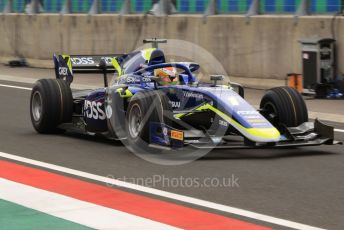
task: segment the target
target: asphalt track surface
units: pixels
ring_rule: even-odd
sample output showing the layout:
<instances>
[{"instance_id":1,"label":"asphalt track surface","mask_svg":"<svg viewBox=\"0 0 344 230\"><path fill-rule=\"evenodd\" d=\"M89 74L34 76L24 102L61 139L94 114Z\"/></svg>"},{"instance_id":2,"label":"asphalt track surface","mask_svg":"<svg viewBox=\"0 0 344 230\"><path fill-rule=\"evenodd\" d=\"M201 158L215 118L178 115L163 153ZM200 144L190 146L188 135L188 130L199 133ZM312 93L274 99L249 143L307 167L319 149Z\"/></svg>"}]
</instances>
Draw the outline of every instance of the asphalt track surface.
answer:
<instances>
[{"instance_id":1,"label":"asphalt track surface","mask_svg":"<svg viewBox=\"0 0 344 230\"><path fill-rule=\"evenodd\" d=\"M343 229L344 223L343 215L344 211L344 148L340 145L333 146L305 147L289 149L229 150L222 151L214 150L205 157L187 164L175 166L166 166L149 163L134 155L119 142L106 140L101 138L75 134L41 135L36 133L32 128L29 114L29 101L30 91L26 90L0 86L1 109L0 118L0 152L7 153L78 170L102 176L130 180L134 178L152 178L158 175L168 179L179 178L196 178L202 181L205 178L238 178L233 187L215 186L175 186L157 183L152 187L162 190L251 211L316 227L330 229ZM260 221L187 204L179 203L184 205L240 219L276 229L285 229L285 227L274 225ZM1 81L0 84L28 87L32 87L27 84ZM344 142L344 133L336 131L336 139ZM344 129L344 124L332 123L337 129Z\"/></svg>"}]
</instances>

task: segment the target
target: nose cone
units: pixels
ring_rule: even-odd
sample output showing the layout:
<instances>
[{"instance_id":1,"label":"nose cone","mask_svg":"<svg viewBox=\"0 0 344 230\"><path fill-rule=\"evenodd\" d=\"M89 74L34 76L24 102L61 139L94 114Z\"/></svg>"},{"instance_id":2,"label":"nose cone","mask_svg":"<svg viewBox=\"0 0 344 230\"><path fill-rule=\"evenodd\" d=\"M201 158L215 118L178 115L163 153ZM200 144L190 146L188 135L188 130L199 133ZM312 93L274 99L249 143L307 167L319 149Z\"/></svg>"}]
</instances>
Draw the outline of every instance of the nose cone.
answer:
<instances>
[{"instance_id":1,"label":"nose cone","mask_svg":"<svg viewBox=\"0 0 344 230\"><path fill-rule=\"evenodd\" d=\"M276 128L272 127L270 128L249 128L246 130L248 135L248 137L251 141L260 142L276 142L280 140L280 133Z\"/></svg>"}]
</instances>

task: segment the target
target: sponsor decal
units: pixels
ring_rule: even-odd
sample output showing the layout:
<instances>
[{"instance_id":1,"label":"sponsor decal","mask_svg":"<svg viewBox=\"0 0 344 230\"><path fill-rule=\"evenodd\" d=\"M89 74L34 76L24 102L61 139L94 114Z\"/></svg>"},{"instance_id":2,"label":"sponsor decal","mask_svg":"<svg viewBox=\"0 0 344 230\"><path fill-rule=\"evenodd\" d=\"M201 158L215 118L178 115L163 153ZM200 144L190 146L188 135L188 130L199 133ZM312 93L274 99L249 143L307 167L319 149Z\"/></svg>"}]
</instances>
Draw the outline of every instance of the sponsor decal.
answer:
<instances>
[{"instance_id":1,"label":"sponsor decal","mask_svg":"<svg viewBox=\"0 0 344 230\"><path fill-rule=\"evenodd\" d=\"M250 111L238 111L237 113L243 117L244 118L248 120L248 122L253 121L257 121L259 120L261 122L266 122L266 121L262 115L257 111L253 110L248 110Z\"/></svg>"},{"instance_id":2,"label":"sponsor decal","mask_svg":"<svg viewBox=\"0 0 344 230\"><path fill-rule=\"evenodd\" d=\"M219 120L219 125L226 127L228 127L228 123L227 122L223 120Z\"/></svg>"},{"instance_id":3,"label":"sponsor decal","mask_svg":"<svg viewBox=\"0 0 344 230\"><path fill-rule=\"evenodd\" d=\"M72 57L71 60L72 64L75 65L90 65L99 64L92 58L94 57ZM102 57L99 59L105 60L106 64L109 65L113 62L112 61L113 57Z\"/></svg>"},{"instance_id":4,"label":"sponsor decal","mask_svg":"<svg viewBox=\"0 0 344 230\"><path fill-rule=\"evenodd\" d=\"M240 115L257 115L260 113L258 111L254 110L249 110L245 111L238 111L236 112Z\"/></svg>"},{"instance_id":5,"label":"sponsor decal","mask_svg":"<svg viewBox=\"0 0 344 230\"><path fill-rule=\"evenodd\" d=\"M184 138L184 136L183 132L174 130L171 130L171 137L172 139L181 140L181 142Z\"/></svg>"},{"instance_id":6,"label":"sponsor decal","mask_svg":"<svg viewBox=\"0 0 344 230\"><path fill-rule=\"evenodd\" d=\"M108 65L112 63L112 61L113 57L102 57L101 59L105 60L106 64L108 64Z\"/></svg>"},{"instance_id":7,"label":"sponsor decal","mask_svg":"<svg viewBox=\"0 0 344 230\"><path fill-rule=\"evenodd\" d=\"M131 83L141 83L141 81L146 83L147 82L151 82L151 78L149 77L137 77L129 76L124 78L126 83L130 84Z\"/></svg>"},{"instance_id":8,"label":"sponsor decal","mask_svg":"<svg viewBox=\"0 0 344 230\"><path fill-rule=\"evenodd\" d=\"M259 119L262 120L262 116L258 115L245 115L245 117L246 119L259 120Z\"/></svg>"},{"instance_id":9,"label":"sponsor decal","mask_svg":"<svg viewBox=\"0 0 344 230\"><path fill-rule=\"evenodd\" d=\"M135 83L136 81L137 80L133 77L127 77L126 80L127 83Z\"/></svg>"},{"instance_id":10,"label":"sponsor decal","mask_svg":"<svg viewBox=\"0 0 344 230\"><path fill-rule=\"evenodd\" d=\"M82 64L86 65L89 64L87 65L95 64L95 63L92 57L75 57L71 58L71 61L73 65L82 65Z\"/></svg>"},{"instance_id":11,"label":"sponsor decal","mask_svg":"<svg viewBox=\"0 0 344 230\"><path fill-rule=\"evenodd\" d=\"M185 97L190 98L203 99L203 94L193 92L187 91L183 91L184 98Z\"/></svg>"},{"instance_id":12,"label":"sponsor decal","mask_svg":"<svg viewBox=\"0 0 344 230\"><path fill-rule=\"evenodd\" d=\"M250 122L250 123L253 127L260 128L266 128L271 127L270 123L264 122Z\"/></svg>"},{"instance_id":13,"label":"sponsor decal","mask_svg":"<svg viewBox=\"0 0 344 230\"><path fill-rule=\"evenodd\" d=\"M237 113L245 119L250 123L266 123L266 119L257 111L253 110L248 110L250 111L238 111Z\"/></svg>"},{"instance_id":14,"label":"sponsor decal","mask_svg":"<svg viewBox=\"0 0 344 230\"><path fill-rule=\"evenodd\" d=\"M142 80L144 82L151 82L151 78L149 77L143 77Z\"/></svg>"},{"instance_id":15,"label":"sponsor decal","mask_svg":"<svg viewBox=\"0 0 344 230\"><path fill-rule=\"evenodd\" d=\"M106 116L107 118L111 118L112 114L112 109L110 105L107 105L106 109L105 113L106 111Z\"/></svg>"},{"instance_id":16,"label":"sponsor decal","mask_svg":"<svg viewBox=\"0 0 344 230\"><path fill-rule=\"evenodd\" d=\"M68 72L68 68L66 67L60 67L58 68L59 74L59 75L66 76Z\"/></svg>"},{"instance_id":17,"label":"sponsor decal","mask_svg":"<svg viewBox=\"0 0 344 230\"><path fill-rule=\"evenodd\" d=\"M168 135L168 129L165 127L163 127L163 135L166 136Z\"/></svg>"},{"instance_id":18,"label":"sponsor decal","mask_svg":"<svg viewBox=\"0 0 344 230\"><path fill-rule=\"evenodd\" d=\"M84 116L88 118L98 120L105 120L106 116L105 113L102 108L101 108L103 104L101 102L91 101L85 100L84 105Z\"/></svg>"},{"instance_id":19,"label":"sponsor decal","mask_svg":"<svg viewBox=\"0 0 344 230\"><path fill-rule=\"evenodd\" d=\"M180 108L181 104L181 102L179 101L169 101L169 103L172 107L173 108Z\"/></svg>"}]
</instances>

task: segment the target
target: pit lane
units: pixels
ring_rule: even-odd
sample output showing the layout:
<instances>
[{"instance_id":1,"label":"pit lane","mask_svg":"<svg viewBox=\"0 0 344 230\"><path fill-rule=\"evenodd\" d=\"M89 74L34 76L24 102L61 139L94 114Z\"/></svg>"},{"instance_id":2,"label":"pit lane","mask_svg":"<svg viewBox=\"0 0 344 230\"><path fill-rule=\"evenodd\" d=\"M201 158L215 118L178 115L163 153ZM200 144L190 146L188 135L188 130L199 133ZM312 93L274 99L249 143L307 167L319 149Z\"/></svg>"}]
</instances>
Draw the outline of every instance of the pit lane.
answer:
<instances>
[{"instance_id":1,"label":"pit lane","mask_svg":"<svg viewBox=\"0 0 344 230\"><path fill-rule=\"evenodd\" d=\"M1 104L0 123L0 151L24 157L104 176L111 176L115 178L149 178L155 175L163 175L167 178L180 178L180 176L191 178L219 178L235 176L238 180L238 187L210 186L197 187L181 186L167 186L161 183L154 184L154 188L235 207L319 227L333 229L340 229L344 224L342 217L344 196L342 192L344 187L344 167L343 146L331 146L307 147L288 149L230 150L219 150L213 151L204 158L186 165L172 166L164 166L152 164L141 159L132 154L119 142L108 141L101 138L75 134L57 135L39 135L32 129L29 113L29 99L30 91L17 88L0 87ZM0 84L10 84L16 86L30 88L31 84L26 84L0 81ZM344 141L344 133L336 131L336 139ZM331 122L337 129L342 129L344 125Z\"/></svg>"}]
</instances>

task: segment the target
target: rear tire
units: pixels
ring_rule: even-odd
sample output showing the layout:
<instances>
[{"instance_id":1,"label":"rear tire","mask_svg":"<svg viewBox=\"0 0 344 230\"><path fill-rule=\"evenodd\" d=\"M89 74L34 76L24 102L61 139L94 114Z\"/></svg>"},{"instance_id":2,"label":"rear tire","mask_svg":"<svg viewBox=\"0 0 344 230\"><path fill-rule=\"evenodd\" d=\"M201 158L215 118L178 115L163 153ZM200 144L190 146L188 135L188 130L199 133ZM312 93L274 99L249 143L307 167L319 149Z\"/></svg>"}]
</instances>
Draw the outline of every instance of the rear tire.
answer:
<instances>
[{"instance_id":1,"label":"rear tire","mask_svg":"<svg viewBox=\"0 0 344 230\"><path fill-rule=\"evenodd\" d=\"M62 123L66 123L71 122L72 118L73 108L73 99L71 90L68 84L64 81L60 79L42 79L37 81L33 88L31 93L30 106L30 111L31 119L33 126L37 132L42 133L53 133L58 131L58 126Z\"/></svg>"},{"instance_id":2,"label":"rear tire","mask_svg":"<svg viewBox=\"0 0 344 230\"><path fill-rule=\"evenodd\" d=\"M262 113L274 126L279 127L281 124L287 127L294 127L298 126L303 123L308 121L308 113L306 105L301 95L293 88L285 86L286 87L278 87L270 89L263 97L260 104L260 108L262 111Z\"/></svg>"}]
</instances>

